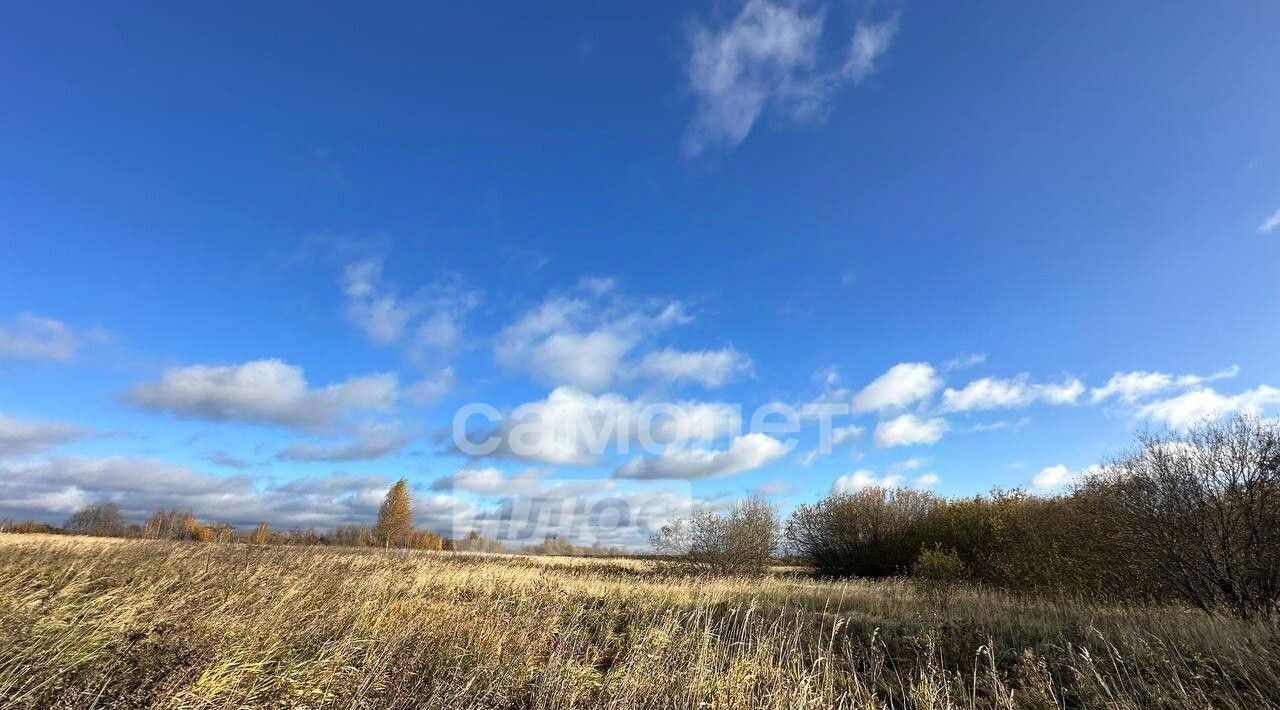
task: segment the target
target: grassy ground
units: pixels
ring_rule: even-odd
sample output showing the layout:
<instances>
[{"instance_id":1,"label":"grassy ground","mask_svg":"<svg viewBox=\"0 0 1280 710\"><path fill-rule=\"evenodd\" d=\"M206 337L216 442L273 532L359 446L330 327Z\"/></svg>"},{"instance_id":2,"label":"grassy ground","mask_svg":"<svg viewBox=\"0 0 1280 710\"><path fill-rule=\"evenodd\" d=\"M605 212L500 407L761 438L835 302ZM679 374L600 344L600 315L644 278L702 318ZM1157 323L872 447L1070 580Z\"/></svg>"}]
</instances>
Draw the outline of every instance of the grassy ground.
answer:
<instances>
[{"instance_id":1,"label":"grassy ground","mask_svg":"<svg viewBox=\"0 0 1280 710\"><path fill-rule=\"evenodd\" d=\"M1280 707L1280 648L1276 629L1183 610L1107 608L1071 600L1033 600L980 590L961 590L946 600L931 599L900 582L819 582L781 573L767 578L693 579L644 561L465 556L11 535L0 535L0 708L164 707L417 708L716 708L1175 707L1230 708Z\"/></svg>"}]
</instances>

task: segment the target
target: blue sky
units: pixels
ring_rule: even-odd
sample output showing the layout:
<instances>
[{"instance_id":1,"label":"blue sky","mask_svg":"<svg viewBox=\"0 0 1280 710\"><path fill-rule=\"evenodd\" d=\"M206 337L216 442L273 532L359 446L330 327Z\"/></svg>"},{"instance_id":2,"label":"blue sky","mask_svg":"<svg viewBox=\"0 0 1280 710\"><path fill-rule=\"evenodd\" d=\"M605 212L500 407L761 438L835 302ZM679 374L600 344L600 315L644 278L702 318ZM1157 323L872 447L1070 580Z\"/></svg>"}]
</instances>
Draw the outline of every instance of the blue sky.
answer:
<instances>
[{"instance_id":1,"label":"blue sky","mask_svg":"<svg viewBox=\"0 0 1280 710\"><path fill-rule=\"evenodd\" d=\"M594 479L612 493L633 485L620 470L682 472L669 486L715 501L763 488L784 506L875 481L925 486L952 496L1017 486L1049 490L1121 448L1139 426L1177 426L1222 411L1280 412L1280 78L1279 9L1270 3L867 4L755 2L619 6L464 4L440 7L273 4L14 7L0 34L0 516L59 519L88 500L115 499L132 511L188 504L213 519L325 526L368 518L385 482L404 474L417 487L421 524L435 525L529 480ZM486 401L503 411L550 398L596 415L655 401L743 406L841 400L856 411L836 422L846 434L828 455L816 454L812 421L789 452L718 429L677 467L635 456L463 457L444 438L459 405Z\"/></svg>"}]
</instances>

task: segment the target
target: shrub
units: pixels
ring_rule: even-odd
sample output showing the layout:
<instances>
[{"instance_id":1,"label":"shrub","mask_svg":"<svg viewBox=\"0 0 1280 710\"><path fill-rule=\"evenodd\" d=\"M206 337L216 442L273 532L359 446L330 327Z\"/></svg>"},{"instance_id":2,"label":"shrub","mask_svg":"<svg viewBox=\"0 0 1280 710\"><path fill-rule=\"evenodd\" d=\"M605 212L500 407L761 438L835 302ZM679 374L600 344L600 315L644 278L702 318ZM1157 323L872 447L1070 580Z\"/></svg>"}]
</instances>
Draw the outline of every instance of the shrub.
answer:
<instances>
[{"instance_id":1,"label":"shrub","mask_svg":"<svg viewBox=\"0 0 1280 710\"><path fill-rule=\"evenodd\" d=\"M798 506L788 525L786 536L792 552L822 574L840 576L888 577L906 572L923 544L920 522L941 501L930 493L905 489L867 488L854 493L835 493L813 504Z\"/></svg>"},{"instance_id":2,"label":"shrub","mask_svg":"<svg viewBox=\"0 0 1280 710\"><path fill-rule=\"evenodd\" d=\"M1242 415L1222 423L1208 422L1183 433L1143 434L1135 450L1090 475L1077 492L1093 501L1091 513L1105 524L1106 542L1119 553L1116 560L1154 571L1167 588L1184 601L1202 609L1226 608L1240 617L1275 616L1280 610L1280 423Z\"/></svg>"},{"instance_id":3,"label":"shrub","mask_svg":"<svg viewBox=\"0 0 1280 710\"><path fill-rule=\"evenodd\" d=\"M707 510L697 511L686 520L679 520L665 526L651 538L651 545L656 552L674 556L700 572L755 574L763 572L777 550L779 542L779 523L776 509L762 498L753 496L738 503L726 513L720 514Z\"/></svg>"},{"instance_id":4,"label":"shrub","mask_svg":"<svg viewBox=\"0 0 1280 710\"><path fill-rule=\"evenodd\" d=\"M64 526L65 531L74 534L101 536L123 536L127 529L127 523L119 506L114 503L104 503L87 506L72 514Z\"/></svg>"}]
</instances>

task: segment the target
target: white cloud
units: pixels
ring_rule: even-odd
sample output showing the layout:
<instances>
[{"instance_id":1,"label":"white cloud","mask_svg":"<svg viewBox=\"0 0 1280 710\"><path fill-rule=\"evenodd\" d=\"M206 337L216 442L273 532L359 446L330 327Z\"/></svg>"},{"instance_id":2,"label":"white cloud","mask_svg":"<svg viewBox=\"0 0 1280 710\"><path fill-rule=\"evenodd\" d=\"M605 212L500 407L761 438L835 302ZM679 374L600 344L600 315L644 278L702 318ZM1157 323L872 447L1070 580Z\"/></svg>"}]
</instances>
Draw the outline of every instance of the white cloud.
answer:
<instances>
[{"instance_id":1,"label":"white cloud","mask_svg":"<svg viewBox=\"0 0 1280 710\"><path fill-rule=\"evenodd\" d=\"M401 301L393 290L388 289L383 282L382 273L383 266L381 258L369 258L349 265L345 268L342 279L342 286L347 299L347 316L356 325L361 328L374 343L388 344L401 339L408 322L415 314L416 308L412 305Z\"/></svg>"},{"instance_id":2,"label":"white cloud","mask_svg":"<svg viewBox=\"0 0 1280 710\"><path fill-rule=\"evenodd\" d=\"M431 484L431 489L437 491L456 491L485 494L507 493L514 494L518 490L508 484L508 480L499 469L491 467L481 468L473 468L467 467L458 470L451 474L437 479Z\"/></svg>"},{"instance_id":3,"label":"white cloud","mask_svg":"<svg viewBox=\"0 0 1280 710\"><path fill-rule=\"evenodd\" d=\"M602 296L617 289L617 280L611 277L586 276L579 280L577 287L597 296Z\"/></svg>"},{"instance_id":4,"label":"white cloud","mask_svg":"<svg viewBox=\"0 0 1280 710\"><path fill-rule=\"evenodd\" d=\"M1280 209L1278 209L1260 225L1258 229L1259 233L1268 233L1280 226Z\"/></svg>"},{"instance_id":5,"label":"white cloud","mask_svg":"<svg viewBox=\"0 0 1280 710\"><path fill-rule=\"evenodd\" d=\"M942 382L931 365L924 363L901 363L894 366L868 385L854 397L852 405L855 412L865 412L906 407L931 395L942 386Z\"/></svg>"},{"instance_id":6,"label":"white cloud","mask_svg":"<svg viewBox=\"0 0 1280 710\"><path fill-rule=\"evenodd\" d=\"M1083 383L1073 378L1060 383L1037 384L1030 381L1030 376L1024 373L1009 379L987 377L972 381L960 390L948 388L943 392L942 412L980 411L993 409L1025 407L1037 402L1057 405L1074 404L1085 391Z\"/></svg>"},{"instance_id":7,"label":"white cloud","mask_svg":"<svg viewBox=\"0 0 1280 710\"><path fill-rule=\"evenodd\" d=\"M988 357L984 354L978 353L976 354L964 354L948 360L943 363L940 367L941 371L948 372L958 370L965 369L979 365L985 362Z\"/></svg>"},{"instance_id":8,"label":"white cloud","mask_svg":"<svg viewBox=\"0 0 1280 710\"><path fill-rule=\"evenodd\" d=\"M346 413L367 410L388 410L394 405L398 394L397 378L392 374L375 374L352 378L342 383L315 389L310 388L300 368L275 359L248 362L240 365L196 365L166 369L158 382L137 385L129 393L129 400L146 409L168 412L181 417L214 421L245 421L295 427L317 427L330 424Z\"/></svg>"},{"instance_id":9,"label":"white cloud","mask_svg":"<svg viewBox=\"0 0 1280 710\"><path fill-rule=\"evenodd\" d=\"M1198 388L1171 398L1150 402L1139 407L1136 414L1140 417L1162 423L1173 428L1184 429L1204 420L1239 412L1257 414L1270 407L1280 406L1280 389L1266 385L1262 385L1235 395L1223 395L1208 387Z\"/></svg>"},{"instance_id":10,"label":"white cloud","mask_svg":"<svg viewBox=\"0 0 1280 710\"><path fill-rule=\"evenodd\" d=\"M836 479L832 486L832 492L839 494L853 493L868 487L891 488L899 487L902 482L901 476L887 475L882 477L876 476L874 472L867 469L859 469L849 474L843 475Z\"/></svg>"},{"instance_id":11,"label":"white cloud","mask_svg":"<svg viewBox=\"0 0 1280 710\"><path fill-rule=\"evenodd\" d=\"M1128 404L1132 404L1145 397L1167 389L1192 387L1216 380L1233 378L1239 374L1239 366L1233 365L1220 371L1207 376L1193 375L1175 375L1157 372L1139 371L1114 373L1104 386L1092 389L1091 398L1094 404L1115 396Z\"/></svg>"},{"instance_id":12,"label":"white cloud","mask_svg":"<svg viewBox=\"0 0 1280 710\"><path fill-rule=\"evenodd\" d=\"M977 433L1004 430L1007 429L1018 429L1031 423L1031 417L1022 417L1016 420L999 420L991 422L981 423L973 425L964 430L965 433Z\"/></svg>"},{"instance_id":13,"label":"white cloud","mask_svg":"<svg viewBox=\"0 0 1280 710\"><path fill-rule=\"evenodd\" d=\"M927 489L931 488L940 482L940 478L934 473L930 472L920 475L911 481L911 487L919 489Z\"/></svg>"},{"instance_id":14,"label":"white cloud","mask_svg":"<svg viewBox=\"0 0 1280 710\"><path fill-rule=\"evenodd\" d=\"M923 419L911 414L903 414L893 419L880 422L875 429L874 437L877 445L883 448L908 445L937 443L950 428L945 419L939 418Z\"/></svg>"},{"instance_id":15,"label":"white cloud","mask_svg":"<svg viewBox=\"0 0 1280 710\"><path fill-rule=\"evenodd\" d=\"M634 459L615 470L614 476L618 478L651 479L698 479L731 475L759 468L777 459L787 452L787 447L777 439L761 433L750 433L734 438L726 450L713 450L697 448L684 448L646 459L642 458Z\"/></svg>"},{"instance_id":16,"label":"white cloud","mask_svg":"<svg viewBox=\"0 0 1280 710\"><path fill-rule=\"evenodd\" d=\"M558 387L544 399L517 407L493 432L485 432L473 439L478 442L491 435L500 439L495 455L554 464L590 464L611 451L625 455L631 448L645 443L640 436L640 428L647 425L653 430L649 433L655 444L678 444L683 441L707 443L717 438L739 433L742 427L740 408L732 405L689 401L666 403L661 407L643 400L632 400L617 394L594 395L572 387Z\"/></svg>"},{"instance_id":17,"label":"white cloud","mask_svg":"<svg viewBox=\"0 0 1280 710\"><path fill-rule=\"evenodd\" d=\"M480 301L478 292L465 290L459 277L449 275L430 284L409 297L401 297L397 289L386 283L383 274L383 260L378 256L347 264L340 281L346 298L346 316L375 344L386 345L400 341L413 323L413 350L416 356L429 349L447 350L458 346L462 340L462 318Z\"/></svg>"},{"instance_id":18,"label":"white cloud","mask_svg":"<svg viewBox=\"0 0 1280 710\"><path fill-rule=\"evenodd\" d=\"M908 472L922 468L929 462L929 459L920 457L911 457L906 459L892 464L886 467L886 472L891 475L902 475Z\"/></svg>"},{"instance_id":19,"label":"white cloud","mask_svg":"<svg viewBox=\"0 0 1280 710\"><path fill-rule=\"evenodd\" d=\"M683 149L687 155L697 155L710 147L732 147L742 142L763 112L770 109L795 122L823 119L831 96L845 83L859 84L876 69L877 60L886 52L896 27L896 21L857 24L843 67L828 67L819 57L824 18L822 8L807 14L800 5L766 0L749 0L732 20L722 27L712 28L697 22L690 28L690 53L686 70L690 90L697 102L694 118L686 133Z\"/></svg>"},{"instance_id":20,"label":"white cloud","mask_svg":"<svg viewBox=\"0 0 1280 710\"><path fill-rule=\"evenodd\" d=\"M833 493L841 494L854 493L860 490L871 487L892 489L906 487L922 490L931 488L941 481L936 474L929 472L908 480L903 474L907 471L922 465L922 459L909 459L892 467L884 476L878 476L870 469L859 469L836 479L831 488Z\"/></svg>"},{"instance_id":21,"label":"white cloud","mask_svg":"<svg viewBox=\"0 0 1280 710\"><path fill-rule=\"evenodd\" d=\"M598 295L552 296L499 332L494 345L495 359L507 369L526 372L552 385L569 385L590 391L601 391L618 381L641 379L667 383L692 382L712 389L750 372L751 358L731 347L719 350L685 351L668 348L636 356L658 332L693 321L679 301L629 301L616 294L613 286L580 289Z\"/></svg>"},{"instance_id":22,"label":"white cloud","mask_svg":"<svg viewBox=\"0 0 1280 710\"><path fill-rule=\"evenodd\" d=\"M864 432L863 428L856 425L850 425L842 427L833 427L831 431L832 437L832 446L838 446L844 443L854 441L860 438Z\"/></svg>"},{"instance_id":23,"label":"white cloud","mask_svg":"<svg viewBox=\"0 0 1280 710\"><path fill-rule=\"evenodd\" d=\"M335 443L300 442L291 445L279 453L278 457L285 460L338 462L376 459L400 451L408 441L399 424L393 421L373 424L361 424L354 428L352 439Z\"/></svg>"},{"instance_id":24,"label":"white cloud","mask_svg":"<svg viewBox=\"0 0 1280 710\"><path fill-rule=\"evenodd\" d=\"M1042 491L1048 491L1062 488L1096 472L1102 470L1099 466L1093 465L1081 470L1074 471L1062 464L1043 468L1040 472L1033 477L1031 482L1033 487Z\"/></svg>"},{"instance_id":25,"label":"white cloud","mask_svg":"<svg viewBox=\"0 0 1280 710\"><path fill-rule=\"evenodd\" d=\"M1032 479L1032 485L1039 489L1051 489L1060 487L1074 479L1074 473L1068 469L1065 465L1057 465L1044 468Z\"/></svg>"},{"instance_id":26,"label":"white cloud","mask_svg":"<svg viewBox=\"0 0 1280 710\"><path fill-rule=\"evenodd\" d=\"M88 433L79 426L67 423L16 419L0 413L0 456L8 456L34 453L45 450L54 446L84 437Z\"/></svg>"},{"instance_id":27,"label":"white cloud","mask_svg":"<svg viewBox=\"0 0 1280 710\"><path fill-rule=\"evenodd\" d=\"M669 382L692 381L708 388L718 388L736 377L750 372L752 365L750 358L730 347L719 350L681 351L670 348L648 353L641 360L636 370L639 375L656 381Z\"/></svg>"},{"instance_id":28,"label":"white cloud","mask_svg":"<svg viewBox=\"0 0 1280 710\"><path fill-rule=\"evenodd\" d=\"M887 51L898 28L897 17L878 23L858 22L851 43L848 57L842 71L855 85L859 84L876 71L878 61Z\"/></svg>"},{"instance_id":29,"label":"white cloud","mask_svg":"<svg viewBox=\"0 0 1280 710\"><path fill-rule=\"evenodd\" d=\"M60 362L67 362L74 359L80 346L87 341L100 341L108 338L104 332L96 330L78 334L70 327L58 320L28 312L18 314L7 323L0 323L0 359L42 360Z\"/></svg>"}]
</instances>

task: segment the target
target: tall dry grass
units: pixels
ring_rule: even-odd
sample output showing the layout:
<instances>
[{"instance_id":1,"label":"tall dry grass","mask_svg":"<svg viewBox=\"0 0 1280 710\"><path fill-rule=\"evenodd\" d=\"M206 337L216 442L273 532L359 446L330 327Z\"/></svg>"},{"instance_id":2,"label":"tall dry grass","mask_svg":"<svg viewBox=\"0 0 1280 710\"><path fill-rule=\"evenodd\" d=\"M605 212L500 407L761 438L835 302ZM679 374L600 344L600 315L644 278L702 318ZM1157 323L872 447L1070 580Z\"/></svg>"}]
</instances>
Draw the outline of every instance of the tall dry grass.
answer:
<instances>
[{"instance_id":1,"label":"tall dry grass","mask_svg":"<svg viewBox=\"0 0 1280 710\"><path fill-rule=\"evenodd\" d=\"M941 616L937 604L905 582L820 582L783 574L760 578L692 578L648 562L467 556L431 553L0 535L0 707L11 708L604 708L929 708L974 707L1252 708L1280 706L1280 651L1275 628L1177 609L1108 608L1070 600L1038 600L973 589L955 591Z\"/></svg>"}]
</instances>

